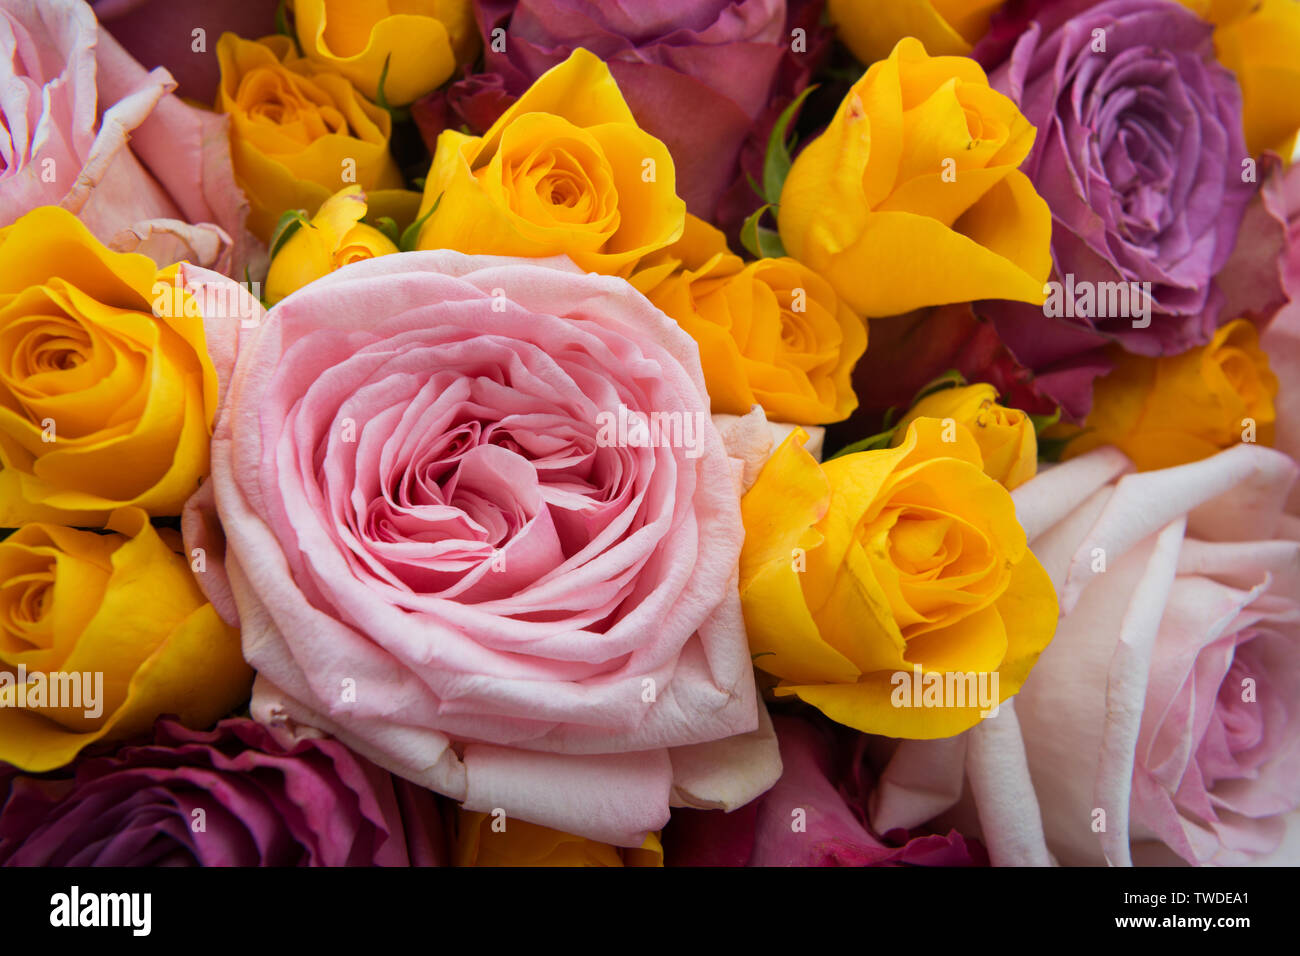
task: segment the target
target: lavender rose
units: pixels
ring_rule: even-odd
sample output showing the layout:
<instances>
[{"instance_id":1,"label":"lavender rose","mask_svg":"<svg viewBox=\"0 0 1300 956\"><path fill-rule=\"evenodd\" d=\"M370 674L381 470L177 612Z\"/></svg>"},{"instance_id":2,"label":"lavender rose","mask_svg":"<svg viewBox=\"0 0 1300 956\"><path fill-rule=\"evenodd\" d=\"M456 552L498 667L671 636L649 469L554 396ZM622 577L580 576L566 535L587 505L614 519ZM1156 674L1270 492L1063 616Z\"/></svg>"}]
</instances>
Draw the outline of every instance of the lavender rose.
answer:
<instances>
[{"instance_id":1,"label":"lavender rose","mask_svg":"<svg viewBox=\"0 0 1300 956\"><path fill-rule=\"evenodd\" d=\"M767 106L778 70L793 41L787 30L787 0L654 0L617 4L587 0L475 0L475 14L484 38L485 73L467 78L416 106L415 113L429 142L442 126L490 119L545 71L568 58L574 49L584 47L606 61L640 126L667 145L676 164L678 188L692 213L711 220L722 194L736 180L740 150ZM803 0L790 0L791 5L804 6Z\"/></svg>"},{"instance_id":2,"label":"lavender rose","mask_svg":"<svg viewBox=\"0 0 1300 956\"><path fill-rule=\"evenodd\" d=\"M74 775L59 778L15 776L0 764L0 865L39 866L264 865L437 865L444 861L443 835L434 795L373 766L333 740L306 740L285 751L266 728L248 719L228 719L209 732L194 732L166 718L158 722L151 742L79 762Z\"/></svg>"},{"instance_id":3,"label":"lavender rose","mask_svg":"<svg viewBox=\"0 0 1300 956\"><path fill-rule=\"evenodd\" d=\"M1098 350L1113 340L1129 351L1147 355L1173 354L1206 342L1226 316L1227 297L1215 280L1234 249L1244 214L1259 186L1244 180L1242 163L1251 156L1244 142L1240 91L1234 76L1215 61L1211 26L1171 0L1067 0L1013 4L973 54L989 69L991 85L1015 99L1038 130L1037 142L1022 167L1053 212L1052 253L1059 290L1043 310L997 302L981 306L1018 359L1039 373L1084 367L1089 374L1054 377L1070 384L1058 397L1072 416L1086 413L1091 378L1105 369ZM1124 296L1110 295L1103 283L1122 283Z\"/></svg>"}]
</instances>

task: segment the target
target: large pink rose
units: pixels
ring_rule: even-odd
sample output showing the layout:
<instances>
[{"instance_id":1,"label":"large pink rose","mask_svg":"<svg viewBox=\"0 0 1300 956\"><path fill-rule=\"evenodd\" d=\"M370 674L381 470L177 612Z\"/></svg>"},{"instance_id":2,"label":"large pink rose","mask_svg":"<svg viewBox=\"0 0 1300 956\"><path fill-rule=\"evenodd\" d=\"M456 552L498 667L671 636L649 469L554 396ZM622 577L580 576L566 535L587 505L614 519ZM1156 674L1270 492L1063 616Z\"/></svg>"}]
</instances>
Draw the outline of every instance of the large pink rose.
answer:
<instances>
[{"instance_id":1,"label":"large pink rose","mask_svg":"<svg viewBox=\"0 0 1300 956\"><path fill-rule=\"evenodd\" d=\"M214 435L212 479L220 530L202 521L203 493L186 519L190 541L215 551L218 532L226 541L224 573L208 566L209 594L242 626L244 654L258 672L252 714L291 733L302 727L330 733L382 766L483 812L495 811L614 844L634 845L667 821L670 803L731 809L758 795L780 774L775 738L762 730L737 588L737 561L743 533L737 496L744 452L732 458L712 422L696 346L685 333L622 280L582 273L567 260L517 260L437 251L396 254L347 267L287 297L244 334Z\"/></svg>"},{"instance_id":2,"label":"large pink rose","mask_svg":"<svg viewBox=\"0 0 1300 956\"><path fill-rule=\"evenodd\" d=\"M233 178L224 118L187 105L171 93L176 84L166 69L144 70L107 32L100 29L89 6L79 0L0 0L0 188L0 224L10 223L39 205L59 205L75 213L100 240L117 250L145 253L162 266L183 258L242 278L244 266L257 267L260 248L242 228L248 204Z\"/></svg>"},{"instance_id":3,"label":"large pink rose","mask_svg":"<svg viewBox=\"0 0 1300 956\"><path fill-rule=\"evenodd\" d=\"M1026 682L998 739L970 746L963 763L971 779L992 776L997 768L1027 767L1032 785L1015 773L974 800L982 823L1002 812L984 831L992 852L1002 843L1020 843L1026 856L1073 865L1150 863L1241 864L1275 851L1284 837L1285 815L1300 805L1300 522L1282 511L1299 469L1286 455L1256 445L1239 445L1202 462L1139 474L1117 449L1103 448L1046 471L1014 492L1019 519L1057 588L1062 613L1055 638ZM894 781L926 779L915 768L954 765L937 759L939 747L917 748L906 742ZM951 804L961 792L959 758L945 785L927 781L925 793L947 793ZM1009 714L976 729L986 735ZM904 784L893 797L921 791Z\"/></svg>"}]
</instances>

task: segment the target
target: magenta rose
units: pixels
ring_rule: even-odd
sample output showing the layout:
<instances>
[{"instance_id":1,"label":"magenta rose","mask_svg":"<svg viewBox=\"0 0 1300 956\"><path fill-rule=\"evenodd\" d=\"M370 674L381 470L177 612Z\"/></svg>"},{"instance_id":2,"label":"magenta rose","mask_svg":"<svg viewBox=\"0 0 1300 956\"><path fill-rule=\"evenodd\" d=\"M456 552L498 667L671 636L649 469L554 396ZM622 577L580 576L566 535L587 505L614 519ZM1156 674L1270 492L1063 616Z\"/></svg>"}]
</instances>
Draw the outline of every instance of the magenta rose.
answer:
<instances>
[{"instance_id":1,"label":"magenta rose","mask_svg":"<svg viewBox=\"0 0 1300 956\"><path fill-rule=\"evenodd\" d=\"M781 115L827 65L835 46L835 34L824 16L826 0L787 0L786 49L777 70L769 102L764 110L755 120L740 151L738 163L731 182L718 202L710 221L726 234L729 246L734 249L742 249L740 234L745 220L765 202L754 186L764 181L764 168L772 131ZM789 129L794 130L804 106L791 120Z\"/></svg>"},{"instance_id":2,"label":"magenta rose","mask_svg":"<svg viewBox=\"0 0 1300 956\"><path fill-rule=\"evenodd\" d=\"M790 716L773 717L780 748L783 773L773 788L753 803L735 812L684 810L675 812L663 836L666 866L988 866L988 857L979 841L968 840L955 830L941 833L897 829L877 837L868 824L868 807L875 783L866 756L867 735L842 733L821 723Z\"/></svg>"},{"instance_id":3,"label":"magenta rose","mask_svg":"<svg viewBox=\"0 0 1300 956\"><path fill-rule=\"evenodd\" d=\"M950 370L958 370L969 382L988 382L996 387L1003 403L1037 414L1051 414L1055 406L1046 396L1050 382L1042 382L1017 362L999 338L991 323L976 316L968 303L921 309L908 314L871 320L871 347L854 369L854 387L864 414L877 414L889 408L907 409L918 390Z\"/></svg>"},{"instance_id":4,"label":"magenta rose","mask_svg":"<svg viewBox=\"0 0 1300 956\"><path fill-rule=\"evenodd\" d=\"M171 93L176 84L165 69L145 70L106 32L99 28L89 6L79 0L0 0L0 43L9 51L0 63L0 115L5 133L0 139L0 221L11 222L40 205L59 205L74 213L101 240L116 250L146 253L161 266L184 259L242 278L245 265L256 268L260 247L242 228L248 205L233 176L224 118L187 105Z\"/></svg>"},{"instance_id":5,"label":"magenta rose","mask_svg":"<svg viewBox=\"0 0 1300 956\"><path fill-rule=\"evenodd\" d=\"M566 260L518 260L439 251L396 254L349 266L290 295L245 334L215 428L211 483L188 513L187 532L215 553L225 535L225 577L210 561L205 583L218 608L240 620L245 656L258 672L252 714L291 733L300 724L328 732L382 766L483 812L493 810L609 843L634 846L667 821L670 803L735 806L762 791L777 775L775 742L756 732L751 749L727 739L726 759L708 744L758 729L758 707L737 589L737 564L742 535L735 461L712 423L696 344L623 280L582 273ZM220 528L202 522L202 505L213 491Z\"/></svg>"},{"instance_id":6,"label":"magenta rose","mask_svg":"<svg viewBox=\"0 0 1300 956\"><path fill-rule=\"evenodd\" d=\"M712 220L722 194L737 180L740 150L768 106L778 72L794 41L787 28L787 0L655 0L614 4L592 0L475 0L475 14L484 40L485 72L437 92L413 111L429 142L444 127L458 128L462 122L489 121L545 71L567 59L574 49L583 47L606 61L639 125L666 144L673 156L680 193L693 214ZM805 33L801 43L802 57L811 42ZM795 0L794 7L808 6L804 0Z\"/></svg>"},{"instance_id":7,"label":"magenta rose","mask_svg":"<svg viewBox=\"0 0 1300 956\"><path fill-rule=\"evenodd\" d=\"M89 0L97 19L136 60L150 67L163 66L178 82L177 95L202 103L213 103L220 75L215 53L216 40L226 31L251 40L276 32L275 13L280 0L120 0Z\"/></svg>"},{"instance_id":8,"label":"magenta rose","mask_svg":"<svg viewBox=\"0 0 1300 956\"><path fill-rule=\"evenodd\" d=\"M1010 5L974 53L989 71L991 85L1013 98L1039 133L1023 168L1053 212L1053 281L1061 284L1059 302L1040 308L998 302L980 304L1020 362L1048 379L1071 417L1087 414L1091 379L1107 368L1102 351L1109 342L1144 355L1174 354L1208 341L1218 324L1253 310L1246 301L1232 304L1216 279L1234 250L1245 211L1260 187L1243 175L1243 162L1250 160L1243 136L1240 90L1234 75L1215 60L1211 25L1171 0L1065 0L1056 3L1022 2ZM1105 290L1121 282L1137 301L1125 307ZM1251 293L1266 300L1276 289L1255 288ZM1078 299L1085 287L1093 292L1094 304Z\"/></svg>"},{"instance_id":9,"label":"magenta rose","mask_svg":"<svg viewBox=\"0 0 1300 956\"><path fill-rule=\"evenodd\" d=\"M307 740L285 750L262 725L247 719L226 719L210 732L193 731L165 718L156 724L152 740L105 755L82 759L68 775L33 777L0 773L0 866L372 866L442 865L447 859L436 797L356 756L334 740Z\"/></svg>"}]
</instances>

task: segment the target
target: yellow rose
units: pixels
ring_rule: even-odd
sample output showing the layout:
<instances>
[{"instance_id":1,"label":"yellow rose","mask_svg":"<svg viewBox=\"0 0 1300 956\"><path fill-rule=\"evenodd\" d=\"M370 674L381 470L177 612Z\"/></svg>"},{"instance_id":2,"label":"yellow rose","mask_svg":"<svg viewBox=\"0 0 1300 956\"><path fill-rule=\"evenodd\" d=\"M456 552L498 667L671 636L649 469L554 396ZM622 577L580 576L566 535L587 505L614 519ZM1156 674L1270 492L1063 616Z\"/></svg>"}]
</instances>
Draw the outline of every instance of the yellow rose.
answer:
<instances>
[{"instance_id":1,"label":"yellow rose","mask_svg":"<svg viewBox=\"0 0 1300 956\"><path fill-rule=\"evenodd\" d=\"M928 417L963 425L971 432L980 450L984 472L1009 490L1013 489L1033 477L1037 468L1037 439L1033 421L1022 411L997 404L998 393L992 385L984 382L968 386L942 389L925 397L913 407L901 421L892 442L897 447L905 438L908 425L917 418Z\"/></svg>"},{"instance_id":2,"label":"yellow rose","mask_svg":"<svg viewBox=\"0 0 1300 956\"><path fill-rule=\"evenodd\" d=\"M406 105L446 82L459 64L474 60L480 45L470 0L295 0L295 31L304 54L347 78L371 100L377 100L382 75L386 102L394 106Z\"/></svg>"},{"instance_id":3,"label":"yellow rose","mask_svg":"<svg viewBox=\"0 0 1300 956\"><path fill-rule=\"evenodd\" d=\"M1008 491L983 473L978 445L964 425L947 435L938 419L914 420L898 448L852 453L820 465L801 445L807 437L799 428L778 448L741 502L746 534L740 562L740 591L755 666L780 679L773 692L779 697L797 696L838 722L864 732L910 738L944 738L966 730L1018 691L1054 632L1058 606L1051 580L1028 547Z\"/></svg>"},{"instance_id":4,"label":"yellow rose","mask_svg":"<svg viewBox=\"0 0 1300 956\"><path fill-rule=\"evenodd\" d=\"M1215 25L1214 42L1218 59L1237 76L1243 94L1243 118L1248 148L1256 155L1269 148L1287 161L1291 159L1300 122L1300 6L1295 0L1182 0L1188 7Z\"/></svg>"},{"instance_id":5,"label":"yellow rose","mask_svg":"<svg viewBox=\"0 0 1300 956\"><path fill-rule=\"evenodd\" d=\"M926 48L936 55L967 55L987 31L991 17L1003 0L889 0L883 3L866 3L861 0L829 0L829 16L837 34L860 62L868 64L887 57L897 41L904 37L914 37L923 42Z\"/></svg>"},{"instance_id":6,"label":"yellow rose","mask_svg":"<svg viewBox=\"0 0 1300 956\"><path fill-rule=\"evenodd\" d=\"M438 138L419 215L426 216L417 242L420 249L452 249L466 253L532 257L567 255L585 270L624 276L638 259L679 239L683 230L685 204L675 193L675 167L665 146L637 126L606 65L581 47L564 62L544 73L481 138L447 129Z\"/></svg>"},{"instance_id":7,"label":"yellow rose","mask_svg":"<svg viewBox=\"0 0 1300 956\"><path fill-rule=\"evenodd\" d=\"M359 186L349 186L325 201L309 223L299 226L282 245L271 263L266 283L266 301L272 305L299 288L349 263L398 252L398 247L379 230L360 221L367 213L366 197Z\"/></svg>"},{"instance_id":8,"label":"yellow rose","mask_svg":"<svg viewBox=\"0 0 1300 956\"><path fill-rule=\"evenodd\" d=\"M855 311L868 318L898 314L927 306L995 298L1042 304L1050 267L1051 214L1027 177L1016 169L1031 149L1036 132L1010 99L991 89L979 64L966 57L929 57L918 40L902 39L888 59L872 65L844 99L827 130L798 154L783 187L778 210L779 233L787 252L823 276Z\"/></svg>"},{"instance_id":9,"label":"yellow rose","mask_svg":"<svg viewBox=\"0 0 1300 956\"><path fill-rule=\"evenodd\" d=\"M1209 344L1176 355L1154 358L1118 353L1114 369L1094 384L1093 403L1082 432L1065 446L1064 457L1071 458L1102 445L1116 445L1142 470L1166 468L1203 459L1244 440L1273 445L1276 400L1279 384L1260 345L1255 327L1244 319L1221 326Z\"/></svg>"},{"instance_id":10,"label":"yellow rose","mask_svg":"<svg viewBox=\"0 0 1300 956\"><path fill-rule=\"evenodd\" d=\"M107 525L115 533L101 534L46 524L26 524L0 543L0 759L30 772L45 772L64 765L95 740L121 740L147 730L159 715L175 714L190 727L207 727L240 703L249 691L252 674L242 658L238 633L223 622L198 588L186 559L165 542L139 508L115 511Z\"/></svg>"},{"instance_id":11,"label":"yellow rose","mask_svg":"<svg viewBox=\"0 0 1300 956\"><path fill-rule=\"evenodd\" d=\"M263 241L268 241L283 211L302 208L310 215L341 186L354 182L367 191L400 190L404 183L389 150L392 116L360 95L347 79L296 55L291 38L277 35L252 42L226 32L218 41L217 54L221 75L215 108L229 115L231 152L236 178L250 201L249 229Z\"/></svg>"},{"instance_id":12,"label":"yellow rose","mask_svg":"<svg viewBox=\"0 0 1300 956\"><path fill-rule=\"evenodd\" d=\"M819 276L792 258L766 258L747 264L728 250L724 235L707 223L689 214L681 241L644 259L630 279L657 306L674 319L697 341L713 412L744 415L758 402L772 420L801 424L821 424L846 419L858 405L850 377L867 344L866 326Z\"/></svg>"},{"instance_id":13,"label":"yellow rose","mask_svg":"<svg viewBox=\"0 0 1300 956\"><path fill-rule=\"evenodd\" d=\"M651 832L640 848L626 848L613 846L520 820L508 820L504 830L493 830L494 818L488 814L458 810L455 865L463 867L663 867L663 851L658 835Z\"/></svg>"},{"instance_id":14,"label":"yellow rose","mask_svg":"<svg viewBox=\"0 0 1300 956\"><path fill-rule=\"evenodd\" d=\"M177 515L208 471L210 434L217 403L217 377L207 352L204 325L193 300L182 294L174 307L153 308L174 290L177 266L160 272L147 256L109 251L71 213L56 207L39 207L0 232L0 494L0 527L42 520L99 525L114 508L135 504L154 516Z\"/></svg>"}]
</instances>

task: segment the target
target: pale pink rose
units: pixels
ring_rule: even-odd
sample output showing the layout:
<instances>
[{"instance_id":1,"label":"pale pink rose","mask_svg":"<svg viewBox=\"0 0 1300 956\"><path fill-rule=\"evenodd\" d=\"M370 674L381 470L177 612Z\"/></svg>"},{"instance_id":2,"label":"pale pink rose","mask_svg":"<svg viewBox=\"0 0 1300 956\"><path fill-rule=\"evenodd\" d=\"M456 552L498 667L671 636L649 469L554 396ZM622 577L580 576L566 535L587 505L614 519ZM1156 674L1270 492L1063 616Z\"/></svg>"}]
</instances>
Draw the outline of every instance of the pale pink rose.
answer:
<instances>
[{"instance_id":1,"label":"pale pink rose","mask_svg":"<svg viewBox=\"0 0 1300 956\"><path fill-rule=\"evenodd\" d=\"M567 260L520 260L437 251L396 254L349 266L292 294L259 320L211 324L219 375L237 353L216 426L211 481L186 512L186 537L210 555L201 581L220 610L240 620L245 656L258 672L251 713L290 736L328 732L376 763L478 810L506 814L611 843L634 845L667 822L670 804L729 809L755 798L780 776L776 739L760 715L736 584L744 465L755 448L728 449L707 413L709 405L695 343L623 280L582 273ZM647 445L610 431L622 406L660 421ZM771 441L757 418L730 429L741 444ZM220 278L187 268L185 277L220 289ZM219 525L204 511L214 498Z\"/></svg>"},{"instance_id":2,"label":"pale pink rose","mask_svg":"<svg viewBox=\"0 0 1300 956\"><path fill-rule=\"evenodd\" d=\"M76 214L99 239L117 250L147 253L162 266L183 258L242 278L245 266L256 269L264 252L243 227L248 204L233 177L224 117L187 105L171 93L176 84L165 69L144 70L107 32L100 29L89 6L79 0L0 0L0 224L8 224L39 205L59 205Z\"/></svg>"},{"instance_id":3,"label":"pale pink rose","mask_svg":"<svg viewBox=\"0 0 1300 956\"><path fill-rule=\"evenodd\" d=\"M1300 804L1300 523L1282 510L1299 469L1287 456L1260 446L1239 445L1202 462L1141 474L1114 448L1104 448L1047 470L1013 493L1020 521L1057 588L1062 614L1055 637L1010 709L952 741L904 741L883 777L872 823L878 826L906 825L907 815L952 812L956 824L976 815L994 862L1128 865L1134 863L1242 864L1275 851L1283 839L1286 815Z\"/></svg>"}]
</instances>

